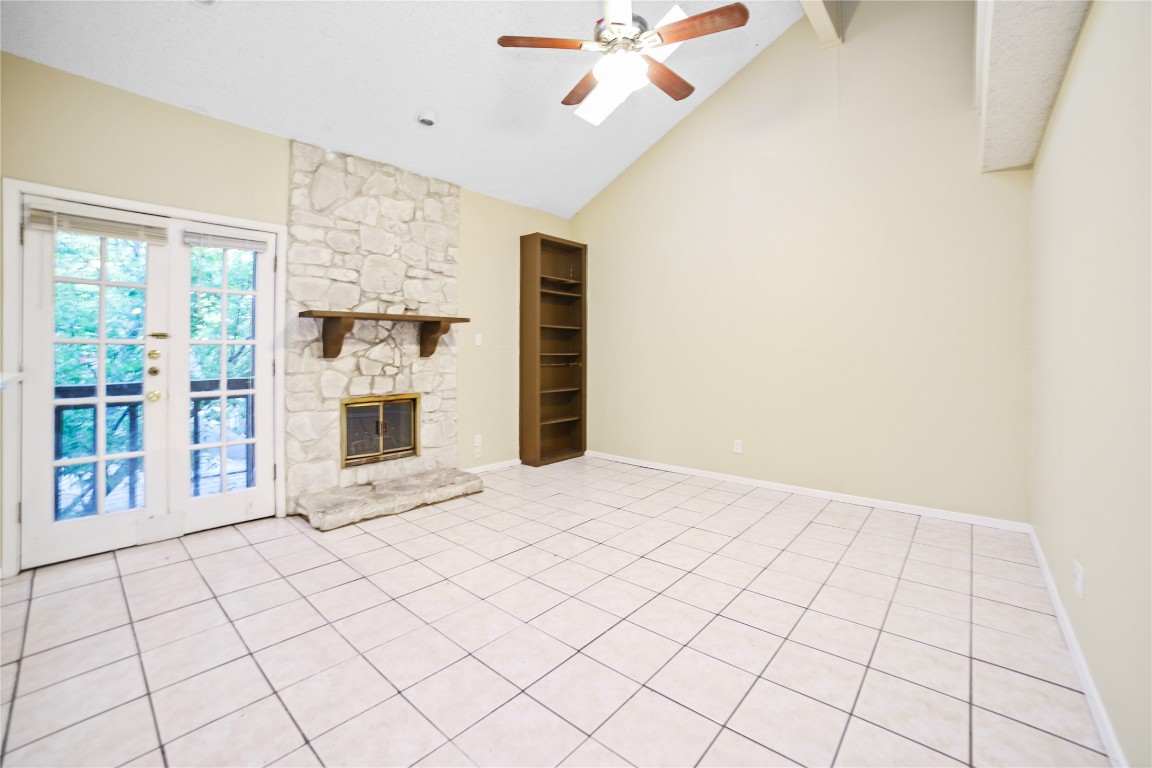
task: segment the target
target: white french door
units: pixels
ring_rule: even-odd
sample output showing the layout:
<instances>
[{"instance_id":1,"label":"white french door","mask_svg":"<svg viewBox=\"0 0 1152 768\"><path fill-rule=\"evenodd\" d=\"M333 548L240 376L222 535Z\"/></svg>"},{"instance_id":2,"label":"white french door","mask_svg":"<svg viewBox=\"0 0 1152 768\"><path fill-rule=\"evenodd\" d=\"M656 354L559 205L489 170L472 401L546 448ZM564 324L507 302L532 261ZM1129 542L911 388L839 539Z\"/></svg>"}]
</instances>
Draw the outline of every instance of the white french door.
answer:
<instances>
[{"instance_id":1,"label":"white french door","mask_svg":"<svg viewBox=\"0 0 1152 768\"><path fill-rule=\"evenodd\" d=\"M31 567L274 514L272 377L274 304L272 235L25 195L22 340L24 363L21 435L22 510L21 565Z\"/></svg>"}]
</instances>

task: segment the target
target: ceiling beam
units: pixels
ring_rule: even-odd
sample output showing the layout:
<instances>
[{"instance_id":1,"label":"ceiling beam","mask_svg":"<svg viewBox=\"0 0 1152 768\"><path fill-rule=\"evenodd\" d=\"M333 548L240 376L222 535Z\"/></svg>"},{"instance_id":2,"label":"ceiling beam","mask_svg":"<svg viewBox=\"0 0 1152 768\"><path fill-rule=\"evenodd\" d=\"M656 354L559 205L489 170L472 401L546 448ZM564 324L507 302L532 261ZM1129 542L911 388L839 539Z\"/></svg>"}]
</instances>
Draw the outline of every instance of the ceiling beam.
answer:
<instances>
[{"instance_id":1,"label":"ceiling beam","mask_svg":"<svg viewBox=\"0 0 1152 768\"><path fill-rule=\"evenodd\" d=\"M1008 170L1031 167L1036 157L1055 101L1090 4L1087 0L989 0L978 4L977 79L981 126L981 171Z\"/></svg>"},{"instance_id":2,"label":"ceiling beam","mask_svg":"<svg viewBox=\"0 0 1152 768\"><path fill-rule=\"evenodd\" d=\"M841 5L841 0L800 0L802 7L818 38L821 51L843 44Z\"/></svg>"}]
</instances>

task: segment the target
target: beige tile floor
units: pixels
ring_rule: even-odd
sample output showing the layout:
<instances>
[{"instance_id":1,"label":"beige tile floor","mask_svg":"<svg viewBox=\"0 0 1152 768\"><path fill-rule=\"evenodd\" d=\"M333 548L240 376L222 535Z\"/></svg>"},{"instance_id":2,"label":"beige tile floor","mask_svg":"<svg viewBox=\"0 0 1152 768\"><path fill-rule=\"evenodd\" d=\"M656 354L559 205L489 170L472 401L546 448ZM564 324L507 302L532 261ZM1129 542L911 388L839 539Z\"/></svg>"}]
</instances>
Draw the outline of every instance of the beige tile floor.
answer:
<instances>
[{"instance_id":1,"label":"beige tile floor","mask_svg":"<svg viewBox=\"0 0 1152 768\"><path fill-rule=\"evenodd\" d=\"M483 494L326 533L313 532L298 518L263 520L38 569L2 583L4 765L171 766L313 765L404 766L768 766L1107 765L1027 535L585 458L540 469L518 467L488 474Z\"/></svg>"}]
</instances>

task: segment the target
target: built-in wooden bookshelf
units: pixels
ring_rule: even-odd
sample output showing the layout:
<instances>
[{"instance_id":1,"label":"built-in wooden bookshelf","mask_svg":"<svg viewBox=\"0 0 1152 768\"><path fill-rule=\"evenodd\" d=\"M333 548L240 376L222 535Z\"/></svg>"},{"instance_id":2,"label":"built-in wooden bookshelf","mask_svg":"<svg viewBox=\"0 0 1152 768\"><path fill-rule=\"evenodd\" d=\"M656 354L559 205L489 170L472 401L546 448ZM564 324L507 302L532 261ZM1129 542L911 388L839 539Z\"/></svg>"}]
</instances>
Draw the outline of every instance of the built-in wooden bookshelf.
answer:
<instances>
[{"instance_id":1,"label":"built-in wooden bookshelf","mask_svg":"<svg viewBox=\"0 0 1152 768\"><path fill-rule=\"evenodd\" d=\"M520 399L520 457L524 464L539 466L584 455L586 443L586 245L540 233L521 236Z\"/></svg>"}]
</instances>

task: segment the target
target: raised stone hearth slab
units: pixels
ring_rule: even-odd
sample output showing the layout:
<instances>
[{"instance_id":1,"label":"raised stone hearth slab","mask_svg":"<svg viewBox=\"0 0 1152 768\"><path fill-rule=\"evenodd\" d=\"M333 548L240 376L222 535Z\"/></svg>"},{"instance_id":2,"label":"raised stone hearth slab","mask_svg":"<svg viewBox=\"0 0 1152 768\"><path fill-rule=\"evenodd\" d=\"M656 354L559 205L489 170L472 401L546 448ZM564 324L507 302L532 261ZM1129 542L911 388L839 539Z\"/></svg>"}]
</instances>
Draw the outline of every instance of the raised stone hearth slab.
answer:
<instances>
[{"instance_id":1,"label":"raised stone hearth slab","mask_svg":"<svg viewBox=\"0 0 1152 768\"><path fill-rule=\"evenodd\" d=\"M392 480L379 481L369 485L359 485L328 492L302 496L297 500L296 513L305 516L313 527L323 531L381 516L400 513L420 506L437 503L483 490L483 481L479 476L456 469L442 469Z\"/></svg>"}]
</instances>

